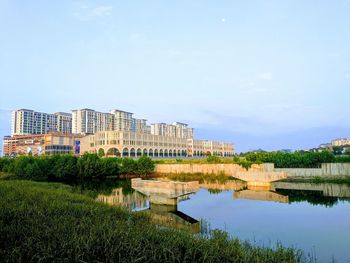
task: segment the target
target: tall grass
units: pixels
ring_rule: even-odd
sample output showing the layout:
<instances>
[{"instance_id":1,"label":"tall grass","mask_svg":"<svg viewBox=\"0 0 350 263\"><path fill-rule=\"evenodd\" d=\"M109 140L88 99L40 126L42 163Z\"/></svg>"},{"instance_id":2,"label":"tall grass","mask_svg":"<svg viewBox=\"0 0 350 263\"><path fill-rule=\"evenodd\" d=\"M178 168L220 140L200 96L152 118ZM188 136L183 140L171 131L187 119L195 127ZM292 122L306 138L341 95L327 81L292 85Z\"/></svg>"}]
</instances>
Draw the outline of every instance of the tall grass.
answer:
<instances>
[{"instance_id":1,"label":"tall grass","mask_svg":"<svg viewBox=\"0 0 350 263\"><path fill-rule=\"evenodd\" d=\"M305 259L300 251L292 248L284 248L278 244L275 248L267 248L253 246L248 243L230 239L226 233L221 231L213 231L209 238L205 238L178 231L158 228L150 223L147 217L141 213L131 213L122 209L95 202L92 198L73 192L71 187L56 183L44 183L12 180L10 181L0 180L0 258L2 262L277 262L305 262Z\"/></svg>"}]
</instances>

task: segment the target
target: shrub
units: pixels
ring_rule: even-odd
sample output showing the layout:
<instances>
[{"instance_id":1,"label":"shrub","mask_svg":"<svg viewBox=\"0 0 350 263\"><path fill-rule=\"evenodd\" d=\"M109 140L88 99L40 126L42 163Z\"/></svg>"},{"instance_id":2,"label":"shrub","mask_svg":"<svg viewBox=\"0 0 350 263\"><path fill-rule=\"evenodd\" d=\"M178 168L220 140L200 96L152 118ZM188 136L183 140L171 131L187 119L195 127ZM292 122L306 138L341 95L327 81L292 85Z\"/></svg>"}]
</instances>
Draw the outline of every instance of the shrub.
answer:
<instances>
[{"instance_id":1,"label":"shrub","mask_svg":"<svg viewBox=\"0 0 350 263\"><path fill-rule=\"evenodd\" d=\"M121 167L120 167L122 175L123 174L136 174L137 168L137 163L133 160L135 159L129 158L123 158L121 162Z\"/></svg>"},{"instance_id":2,"label":"shrub","mask_svg":"<svg viewBox=\"0 0 350 263\"><path fill-rule=\"evenodd\" d=\"M221 161L222 160L218 157L213 155L211 155L207 157L207 162L210 163L220 163Z\"/></svg>"},{"instance_id":3,"label":"shrub","mask_svg":"<svg viewBox=\"0 0 350 263\"><path fill-rule=\"evenodd\" d=\"M321 152L297 152L293 153L273 152L249 153L245 155L247 161L255 163L274 163L276 168L316 168L320 167L321 163L330 163L335 161L335 158L333 154L327 151Z\"/></svg>"},{"instance_id":4,"label":"shrub","mask_svg":"<svg viewBox=\"0 0 350 263\"><path fill-rule=\"evenodd\" d=\"M155 166L151 158L150 158L146 156L141 156L137 161L137 174L144 175L146 175L152 173L154 170Z\"/></svg>"}]
</instances>

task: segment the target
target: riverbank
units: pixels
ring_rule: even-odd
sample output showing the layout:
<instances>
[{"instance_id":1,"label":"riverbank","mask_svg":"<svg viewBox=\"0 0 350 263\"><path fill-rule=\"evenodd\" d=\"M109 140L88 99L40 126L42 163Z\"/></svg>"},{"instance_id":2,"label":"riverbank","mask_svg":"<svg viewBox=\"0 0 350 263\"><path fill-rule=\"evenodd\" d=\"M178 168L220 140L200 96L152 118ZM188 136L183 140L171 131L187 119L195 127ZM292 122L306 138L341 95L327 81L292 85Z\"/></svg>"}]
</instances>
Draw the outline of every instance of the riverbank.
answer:
<instances>
[{"instance_id":1,"label":"riverbank","mask_svg":"<svg viewBox=\"0 0 350 263\"><path fill-rule=\"evenodd\" d=\"M14 180L0 180L0 224L0 258L5 261L27 262L32 261L53 261L58 260L74 262L80 261L125 262L229 262L305 262L300 251L279 246L275 249L255 247L251 244L229 239L226 233L217 231L213 232L210 238L206 238L195 236L182 232L166 229L161 229L150 223L146 215L135 213L131 213L119 208L97 203L94 199L74 192L70 186L57 183L43 183Z\"/></svg>"}]
</instances>

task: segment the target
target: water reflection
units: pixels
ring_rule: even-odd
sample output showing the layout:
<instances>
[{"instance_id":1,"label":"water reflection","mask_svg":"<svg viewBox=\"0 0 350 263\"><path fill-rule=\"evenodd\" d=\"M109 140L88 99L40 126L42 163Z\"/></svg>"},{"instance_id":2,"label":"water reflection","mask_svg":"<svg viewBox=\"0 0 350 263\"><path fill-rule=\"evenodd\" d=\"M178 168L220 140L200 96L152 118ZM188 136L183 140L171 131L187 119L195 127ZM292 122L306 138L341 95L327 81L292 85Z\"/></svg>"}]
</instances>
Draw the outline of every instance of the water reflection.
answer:
<instances>
[{"instance_id":1,"label":"water reflection","mask_svg":"<svg viewBox=\"0 0 350 263\"><path fill-rule=\"evenodd\" d=\"M150 202L151 196L147 196L133 189L129 181L115 181L115 188L104 187L100 188L101 192L96 196L97 200L113 205L126 207L131 211L141 210L149 215L151 220L156 224L166 227L184 230L193 233L203 233L203 227L225 230L231 235L240 239L261 242L260 244L265 245L280 241L287 246L296 246L308 252L314 250L321 262L328 262L329 257L334 256L340 263L350 259L348 248L350 241L350 186L345 184L326 184L275 182L268 187L259 187L248 185L244 182L235 180L200 180L198 189L194 194L186 195L177 198L176 205L158 205ZM157 189L158 193L169 193L169 189ZM142 189L149 194L153 191L148 191ZM200 224L204 220L206 224Z\"/></svg>"},{"instance_id":2,"label":"water reflection","mask_svg":"<svg viewBox=\"0 0 350 263\"><path fill-rule=\"evenodd\" d=\"M124 207L128 208L131 211L135 211L145 209L149 207L148 198L144 195L136 191L130 191L126 194L123 187L119 187L112 190L112 193L108 195L101 194L97 196L96 200L100 202L106 203L117 206Z\"/></svg>"}]
</instances>

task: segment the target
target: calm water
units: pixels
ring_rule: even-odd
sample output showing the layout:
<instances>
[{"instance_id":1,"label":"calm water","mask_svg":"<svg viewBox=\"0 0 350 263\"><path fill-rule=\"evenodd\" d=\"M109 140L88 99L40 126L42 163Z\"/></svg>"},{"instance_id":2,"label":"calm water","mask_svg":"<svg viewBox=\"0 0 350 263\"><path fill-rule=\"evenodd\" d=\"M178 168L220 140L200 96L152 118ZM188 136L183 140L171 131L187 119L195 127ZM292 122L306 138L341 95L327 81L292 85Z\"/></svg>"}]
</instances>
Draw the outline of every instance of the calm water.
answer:
<instances>
[{"instance_id":1,"label":"calm water","mask_svg":"<svg viewBox=\"0 0 350 263\"><path fill-rule=\"evenodd\" d=\"M115 182L115 187L107 193L98 194L97 200L114 205L126 207L133 211L144 210L149 213L154 222L161 225L185 230L194 233L199 233L207 229L219 229L227 231L231 236L250 241L256 244L268 246L273 245L279 241L286 246L295 246L313 254L319 262L330 262L333 257L339 262L350 262L350 186L338 184L282 183L274 183L270 189L248 189L240 182L229 181L225 182L202 183L196 192L188 196L182 197L177 206L167 206L150 204L148 197L132 189L129 182Z\"/></svg>"}]
</instances>

